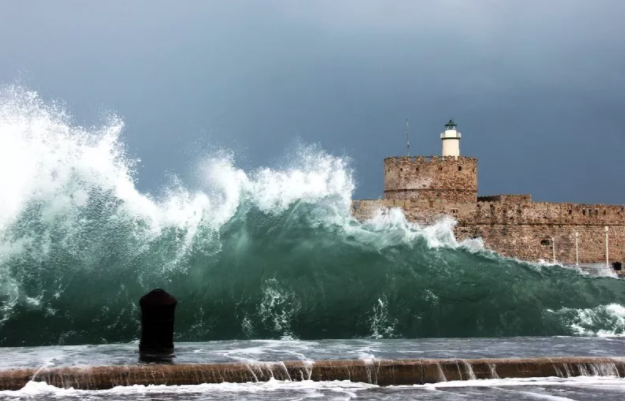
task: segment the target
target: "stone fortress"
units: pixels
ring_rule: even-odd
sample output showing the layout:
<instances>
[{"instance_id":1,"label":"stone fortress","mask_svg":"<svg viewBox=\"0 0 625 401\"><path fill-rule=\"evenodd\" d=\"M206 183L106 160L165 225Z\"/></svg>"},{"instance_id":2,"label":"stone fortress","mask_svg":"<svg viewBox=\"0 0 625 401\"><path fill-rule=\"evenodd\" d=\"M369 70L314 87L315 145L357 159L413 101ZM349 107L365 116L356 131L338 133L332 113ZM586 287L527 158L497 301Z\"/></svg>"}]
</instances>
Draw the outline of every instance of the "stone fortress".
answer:
<instances>
[{"instance_id":1,"label":"stone fortress","mask_svg":"<svg viewBox=\"0 0 625 401\"><path fill-rule=\"evenodd\" d=\"M609 264L620 273L622 263L625 259L625 206L615 205L533 202L530 195L508 195L478 196L478 159L459 155L461 134L453 120L449 120L441 137L443 147L442 156L392 157L384 159L384 198L375 200L355 200L352 204L352 213L360 220L370 218L377 209L402 208L409 221L427 225L446 215L456 219L455 235L458 240L469 238L482 238L486 247L502 255L528 261L555 261L569 265Z\"/></svg>"}]
</instances>

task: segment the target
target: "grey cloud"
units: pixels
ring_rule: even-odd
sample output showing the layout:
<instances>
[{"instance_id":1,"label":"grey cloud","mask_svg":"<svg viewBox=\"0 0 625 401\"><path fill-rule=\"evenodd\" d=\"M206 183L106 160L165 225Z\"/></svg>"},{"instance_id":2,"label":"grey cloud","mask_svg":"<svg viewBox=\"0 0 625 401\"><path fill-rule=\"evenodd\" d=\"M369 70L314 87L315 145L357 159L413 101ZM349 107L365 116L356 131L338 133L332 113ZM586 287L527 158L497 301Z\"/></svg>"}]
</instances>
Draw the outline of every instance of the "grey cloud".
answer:
<instances>
[{"instance_id":1,"label":"grey cloud","mask_svg":"<svg viewBox=\"0 0 625 401\"><path fill-rule=\"evenodd\" d=\"M10 82L19 76L45 96L65 99L78 117L90 121L104 108L115 110L127 121L126 138L130 148L145 161L140 172L140 186L150 190L162 183L164 171L188 174L190 156L200 144L233 148L242 166L251 168L272 163L296 137L319 144L331 153L347 152L354 160L359 186L357 197L377 197L382 192L382 157L403 154L404 118L411 118L413 152L423 154L439 154L438 134L447 118L455 116L464 134L462 153L480 158L480 193L529 192L541 200L625 203L621 156L625 151L624 113L625 83L625 29L619 20L625 13L625 3L619 0L585 1L578 0L524 1L443 0L424 2L351 0L291 2L287 1L114 1L100 2L65 1L47 2L22 1L5 4L0 19L0 83Z\"/></svg>"}]
</instances>

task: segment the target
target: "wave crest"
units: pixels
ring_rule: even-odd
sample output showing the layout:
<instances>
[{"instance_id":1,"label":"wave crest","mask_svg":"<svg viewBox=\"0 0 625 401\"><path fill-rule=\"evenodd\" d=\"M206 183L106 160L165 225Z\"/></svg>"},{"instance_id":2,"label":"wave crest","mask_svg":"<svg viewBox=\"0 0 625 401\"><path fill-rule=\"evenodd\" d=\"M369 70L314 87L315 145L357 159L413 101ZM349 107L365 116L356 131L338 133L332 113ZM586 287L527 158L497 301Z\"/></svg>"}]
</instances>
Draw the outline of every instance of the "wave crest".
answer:
<instances>
[{"instance_id":1,"label":"wave crest","mask_svg":"<svg viewBox=\"0 0 625 401\"><path fill-rule=\"evenodd\" d=\"M43 101L36 93L15 85L0 90L0 244L0 346L127 341L137 337L139 327L137 302L140 296L154 287L163 287L180 299L177 324L178 341L244 338L320 338L587 334L618 330L620 320L590 319L583 332L575 329L576 313L547 313L551 310L581 311L625 305L624 288L620 280L588 277L554 266L536 266L500 257L483 249L481 240L456 241L453 232L455 221L447 218L427 227L409 223L399 208L381 211L368 221L359 223L349 214L355 179L348 159L329 154L314 146L299 146L279 169L262 168L249 172L237 168L232 154L208 158L198 168L200 188L191 189L178 180L155 198L135 188L134 160L128 157L121 140L124 122L112 114L101 127L79 127L58 103Z\"/></svg>"}]
</instances>

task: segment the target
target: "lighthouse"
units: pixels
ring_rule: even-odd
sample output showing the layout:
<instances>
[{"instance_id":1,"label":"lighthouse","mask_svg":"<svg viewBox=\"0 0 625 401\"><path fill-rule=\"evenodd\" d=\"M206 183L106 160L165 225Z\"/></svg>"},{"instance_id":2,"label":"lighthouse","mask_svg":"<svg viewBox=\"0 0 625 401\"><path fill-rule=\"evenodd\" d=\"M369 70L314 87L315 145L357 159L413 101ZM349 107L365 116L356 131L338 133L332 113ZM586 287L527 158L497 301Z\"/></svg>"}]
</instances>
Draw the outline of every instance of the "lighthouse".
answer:
<instances>
[{"instance_id":1,"label":"lighthouse","mask_svg":"<svg viewBox=\"0 0 625 401\"><path fill-rule=\"evenodd\" d=\"M451 156L456 157L460 156L460 145L461 133L457 129L457 124L451 119L445 126L445 131L441 133L442 147L442 156Z\"/></svg>"}]
</instances>

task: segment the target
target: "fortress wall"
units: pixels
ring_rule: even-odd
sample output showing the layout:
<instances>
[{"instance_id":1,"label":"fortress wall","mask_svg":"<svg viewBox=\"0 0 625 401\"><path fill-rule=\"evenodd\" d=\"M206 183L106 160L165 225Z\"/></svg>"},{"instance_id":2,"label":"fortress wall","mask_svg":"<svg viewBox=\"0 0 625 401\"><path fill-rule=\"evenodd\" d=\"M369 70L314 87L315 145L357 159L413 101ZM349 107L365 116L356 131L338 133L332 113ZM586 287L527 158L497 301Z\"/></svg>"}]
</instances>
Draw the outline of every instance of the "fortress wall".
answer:
<instances>
[{"instance_id":1,"label":"fortress wall","mask_svg":"<svg viewBox=\"0 0 625 401\"><path fill-rule=\"evenodd\" d=\"M534 225L538 224L574 225L625 225L625 207L621 206L589 204L557 203L540 202L524 203L482 202L477 202L475 218L466 222L474 224L525 224Z\"/></svg>"},{"instance_id":2,"label":"fortress wall","mask_svg":"<svg viewBox=\"0 0 625 401\"><path fill-rule=\"evenodd\" d=\"M470 202L475 203L475 192L471 191L463 190L439 189L433 190L426 190L422 189L418 190L402 189L404 190L393 190L385 191L385 197L389 199L418 199L431 201L450 200L457 202Z\"/></svg>"},{"instance_id":3,"label":"fortress wall","mask_svg":"<svg viewBox=\"0 0 625 401\"><path fill-rule=\"evenodd\" d=\"M360 200L352 202L352 214L359 220L365 220L371 218L377 210L383 209L400 208L404 213L408 221L423 224L431 224L445 216L450 216L460 221L466 221L474 218L475 212L475 202L455 202L444 200L440 200L432 201L427 199L417 198L411 199L390 199L368 200Z\"/></svg>"},{"instance_id":4,"label":"fortress wall","mask_svg":"<svg viewBox=\"0 0 625 401\"><path fill-rule=\"evenodd\" d=\"M496 202L513 204L517 204L530 203L531 201L531 195L527 194L523 194L519 195L515 194L513 195L507 194L503 195L482 196L478 196L478 202Z\"/></svg>"},{"instance_id":5,"label":"fortress wall","mask_svg":"<svg viewBox=\"0 0 625 401\"><path fill-rule=\"evenodd\" d=\"M474 217L460 220L455 232L460 240L469 237L482 237L485 245L503 255L533 261L541 259L551 261L553 257L553 245L550 237L555 239L556 259L560 262L575 263L575 232L579 232L579 253L580 263L599 263L605 261L605 226L609 226L610 260L615 261L625 261L625 207L610 205L536 202L530 203L478 202Z\"/></svg>"},{"instance_id":6,"label":"fortress wall","mask_svg":"<svg viewBox=\"0 0 625 401\"><path fill-rule=\"evenodd\" d=\"M384 160L385 177L384 192L386 199L423 199L432 201L441 200L460 202L477 202L477 159L465 157L447 157L437 156L427 157L419 156L417 157L392 157Z\"/></svg>"},{"instance_id":7,"label":"fortress wall","mask_svg":"<svg viewBox=\"0 0 625 401\"><path fill-rule=\"evenodd\" d=\"M605 227L609 226L610 261L625 262L625 206L564 203L532 202L531 194L503 194L478 197L477 159L463 156L408 157L388 157L384 161L384 199L353 202L352 209L354 216L360 220L371 218L378 209L401 208L409 221L421 224L430 224L446 216L451 216L458 221L455 232L458 239L481 237L487 247L503 255L531 261L544 260L553 261L554 243L557 262L575 263L575 232L579 232L579 263L605 263Z\"/></svg>"},{"instance_id":8,"label":"fortress wall","mask_svg":"<svg viewBox=\"0 0 625 401\"><path fill-rule=\"evenodd\" d=\"M404 210L409 220L422 223L431 221L431 216L449 215L457 219L461 225L567 225L590 226L625 226L625 207L610 205L559 203L538 202L526 203L480 202L459 202L443 199L433 200L421 198L411 198L409 199L386 199L353 201L361 206L359 213L355 211L355 215L370 216L373 210L380 208L387 208L398 207Z\"/></svg>"},{"instance_id":9,"label":"fortress wall","mask_svg":"<svg viewBox=\"0 0 625 401\"><path fill-rule=\"evenodd\" d=\"M625 261L625 214L622 206L543 203L508 204L499 202L478 202L478 210L475 203L460 203L441 200L433 202L421 199L384 199L378 200L354 201L353 215L360 220L370 218L377 209L398 207L402 209L409 221L424 224L433 223L445 215L454 217L459 221L454 233L459 240L478 237L483 239L486 247L495 251L502 255L530 261L546 260L551 262L553 249L551 237L555 238L556 258L559 262L574 264L575 260L575 232L579 232L579 263L603 263L605 259L605 225L609 226L610 261Z\"/></svg>"},{"instance_id":10,"label":"fortress wall","mask_svg":"<svg viewBox=\"0 0 625 401\"><path fill-rule=\"evenodd\" d=\"M559 263L575 264L575 231L579 233L579 260L582 264L606 262L604 225L558 225L545 224L539 225L513 224L494 224L492 225L459 225L456 229L456 235L459 240L474 237L479 237L483 239L486 246L502 255L530 261L536 261L540 260L553 261L553 243L555 243L556 259ZM625 226L610 226L609 237L609 248L610 262L625 261Z\"/></svg>"}]
</instances>

